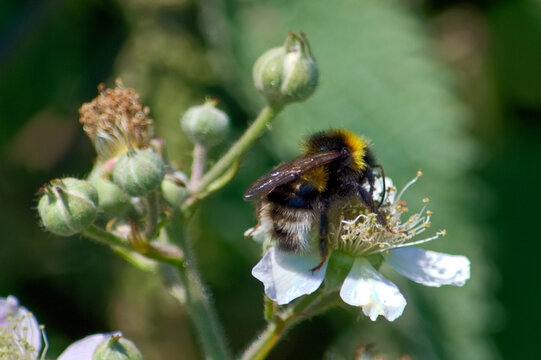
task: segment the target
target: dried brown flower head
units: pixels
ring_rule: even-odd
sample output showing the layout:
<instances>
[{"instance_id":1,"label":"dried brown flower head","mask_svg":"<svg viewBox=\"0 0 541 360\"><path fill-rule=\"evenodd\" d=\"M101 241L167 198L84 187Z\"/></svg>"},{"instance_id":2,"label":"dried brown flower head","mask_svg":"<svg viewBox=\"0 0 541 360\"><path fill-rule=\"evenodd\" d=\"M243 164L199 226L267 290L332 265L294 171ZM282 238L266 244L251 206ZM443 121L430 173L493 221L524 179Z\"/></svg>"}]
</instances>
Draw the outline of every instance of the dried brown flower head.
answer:
<instances>
[{"instance_id":1,"label":"dried brown flower head","mask_svg":"<svg viewBox=\"0 0 541 360\"><path fill-rule=\"evenodd\" d=\"M130 147L142 149L147 147L153 134L152 127L152 120L148 118L149 109L140 103L139 96L133 89L124 87L119 79L114 89L105 89L103 83L98 86L100 94L90 102L83 104L79 110L80 118L84 130L93 142L100 159L105 160L124 152Z\"/></svg>"}]
</instances>

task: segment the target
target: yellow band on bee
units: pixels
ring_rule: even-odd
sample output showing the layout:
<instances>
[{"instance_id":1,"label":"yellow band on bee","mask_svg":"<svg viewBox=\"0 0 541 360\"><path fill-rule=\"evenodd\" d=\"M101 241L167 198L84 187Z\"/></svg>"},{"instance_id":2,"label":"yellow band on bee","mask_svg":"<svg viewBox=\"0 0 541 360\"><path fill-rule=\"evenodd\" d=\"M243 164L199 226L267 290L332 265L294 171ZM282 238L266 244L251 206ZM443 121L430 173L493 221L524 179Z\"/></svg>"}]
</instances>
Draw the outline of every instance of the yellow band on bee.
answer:
<instances>
[{"instance_id":1,"label":"yellow band on bee","mask_svg":"<svg viewBox=\"0 0 541 360\"><path fill-rule=\"evenodd\" d=\"M301 179L309 184L320 192L323 192L326 188L326 186L329 176L327 169L323 166L317 167L309 171L302 176Z\"/></svg>"},{"instance_id":2,"label":"yellow band on bee","mask_svg":"<svg viewBox=\"0 0 541 360\"><path fill-rule=\"evenodd\" d=\"M339 129L337 130L333 130L333 132L343 138L345 143L352 152L355 164L362 170L366 169L366 164L364 161L364 156L366 152L366 148L368 145L368 141L362 137L355 134L347 130Z\"/></svg>"}]
</instances>

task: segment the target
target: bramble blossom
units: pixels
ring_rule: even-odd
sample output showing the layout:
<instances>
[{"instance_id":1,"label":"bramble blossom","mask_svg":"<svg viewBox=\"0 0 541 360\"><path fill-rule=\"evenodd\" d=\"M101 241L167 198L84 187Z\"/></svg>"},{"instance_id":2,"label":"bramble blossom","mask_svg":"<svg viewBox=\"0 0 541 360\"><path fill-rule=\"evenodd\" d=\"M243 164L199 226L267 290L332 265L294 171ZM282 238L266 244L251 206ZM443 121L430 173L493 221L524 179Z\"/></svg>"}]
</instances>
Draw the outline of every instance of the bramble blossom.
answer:
<instances>
[{"instance_id":1,"label":"bramble blossom","mask_svg":"<svg viewBox=\"0 0 541 360\"><path fill-rule=\"evenodd\" d=\"M382 314L388 321L393 321L401 315L406 305L406 300L396 285L381 275L377 269L383 260L398 272L411 280L427 286L438 287L442 285L463 286L470 277L470 261L464 256L439 253L412 246L430 241L446 234L444 230L437 232L434 236L420 240L413 241L413 237L422 233L430 226L431 212L425 209L429 199L423 199L424 205L421 210L403 222L401 218L408 210L400 199L405 190L421 176L421 172L397 195L391 179L385 177L386 189L385 199L379 210L386 219L388 226L381 226L374 215L361 206L349 204L342 209L340 219L331 223L331 228L329 232L328 245L332 252L337 252L352 258L352 265L340 289L340 296L345 303L362 308L364 314L374 321ZM264 284L265 294L272 300L281 305L287 304L299 297L315 292L324 281L329 259L317 271L310 271L320 263L321 259L316 246L309 252L299 254L282 252L278 247L272 245L252 270L252 274ZM266 244L272 244L268 230L260 226L247 231L257 242L264 240ZM374 198L379 199L383 190L383 178L378 178L375 185Z\"/></svg>"},{"instance_id":2,"label":"bramble blossom","mask_svg":"<svg viewBox=\"0 0 541 360\"><path fill-rule=\"evenodd\" d=\"M46 339L44 334L34 315L24 307L20 305L17 298L11 295L6 298L0 297L0 359L7 359L32 360L43 359L46 351L46 347L42 350L42 337L46 344ZM90 335L72 344L59 356L57 360L92 360L94 351L99 344L113 336L121 336L120 332Z\"/></svg>"}]
</instances>

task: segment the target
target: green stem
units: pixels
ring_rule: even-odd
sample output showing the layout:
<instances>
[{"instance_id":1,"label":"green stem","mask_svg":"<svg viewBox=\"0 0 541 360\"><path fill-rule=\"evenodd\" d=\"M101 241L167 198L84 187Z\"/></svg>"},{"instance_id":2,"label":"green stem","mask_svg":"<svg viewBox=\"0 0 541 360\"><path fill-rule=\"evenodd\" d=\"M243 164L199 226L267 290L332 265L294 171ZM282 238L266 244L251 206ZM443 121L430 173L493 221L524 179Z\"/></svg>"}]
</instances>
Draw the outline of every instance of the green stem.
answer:
<instances>
[{"instance_id":1,"label":"green stem","mask_svg":"<svg viewBox=\"0 0 541 360\"><path fill-rule=\"evenodd\" d=\"M324 293L317 292L316 294L309 295L284 311L281 315L276 317L267 327L241 356L240 359L245 360L256 360L265 359L273 348L290 329L300 322L326 310L335 304L338 300L338 292Z\"/></svg>"},{"instance_id":2,"label":"green stem","mask_svg":"<svg viewBox=\"0 0 541 360\"><path fill-rule=\"evenodd\" d=\"M130 251L117 247L112 247L113 251L119 255L122 258L135 267L142 271L151 273L158 274L158 270L160 265L159 263L153 260L147 258L134 251Z\"/></svg>"},{"instance_id":3,"label":"green stem","mask_svg":"<svg viewBox=\"0 0 541 360\"><path fill-rule=\"evenodd\" d=\"M241 160L241 158L238 158L228 170L214 181L207 187L207 191L209 194L214 192L218 190L224 186L229 182L230 182L237 172L239 168Z\"/></svg>"},{"instance_id":4,"label":"green stem","mask_svg":"<svg viewBox=\"0 0 541 360\"><path fill-rule=\"evenodd\" d=\"M188 245L184 239L181 218L177 214L165 228L165 236L166 244L147 243L144 251L135 252L128 241L121 237L94 226L90 227L80 234L110 246L137 267L147 271L155 271L157 267L137 260L137 256L142 256L164 263L160 268L162 277L167 284L169 292L180 302L186 306L187 311L194 323L205 352L208 359L231 359L222 331L218 324L214 310L208 298L195 266L194 258ZM171 244L180 241L184 252Z\"/></svg>"},{"instance_id":5,"label":"green stem","mask_svg":"<svg viewBox=\"0 0 541 360\"><path fill-rule=\"evenodd\" d=\"M193 151L193 158L191 176L189 182L189 188L195 187L200 180L203 175L205 168L207 160L207 148L199 143L195 143Z\"/></svg>"},{"instance_id":6,"label":"green stem","mask_svg":"<svg viewBox=\"0 0 541 360\"><path fill-rule=\"evenodd\" d=\"M159 191L152 191L147 194L146 198L147 204L147 224L145 229L144 234L147 239L153 238L156 236L156 232L159 215Z\"/></svg>"},{"instance_id":7,"label":"green stem","mask_svg":"<svg viewBox=\"0 0 541 360\"><path fill-rule=\"evenodd\" d=\"M183 301L188 313L194 324L198 334L207 359L231 359L222 330L218 323L216 314L201 280L199 273L197 271L194 257L186 238L183 235L183 229L180 217L177 213L165 229L165 235L168 243L180 243L182 250L184 251L185 261L182 265L176 266L180 279L184 286L184 291L182 295Z\"/></svg>"},{"instance_id":8,"label":"green stem","mask_svg":"<svg viewBox=\"0 0 541 360\"><path fill-rule=\"evenodd\" d=\"M81 233L81 235L105 245L110 246L114 252L134 266L142 271L155 273L158 267L158 263L150 259L143 256L134 250L126 239L123 238L94 226L92 226Z\"/></svg>"},{"instance_id":9,"label":"green stem","mask_svg":"<svg viewBox=\"0 0 541 360\"><path fill-rule=\"evenodd\" d=\"M81 235L97 241L104 244L121 248L127 250L133 250L130 245L128 241L122 237L121 237L92 225L82 232Z\"/></svg>"},{"instance_id":10,"label":"green stem","mask_svg":"<svg viewBox=\"0 0 541 360\"><path fill-rule=\"evenodd\" d=\"M192 191L196 196L206 191L207 186L219 177L231 167L237 159L241 158L247 150L263 133L268 123L279 113L283 106L279 105L266 105L261 111L256 119L248 128L241 137L216 164L205 174L192 190Z\"/></svg>"},{"instance_id":11,"label":"green stem","mask_svg":"<svg viewBox=\"0 0 541 360\"><path fill-rule=\"evenodd\" d=\"M251 359L256 360L265 359L269 353L280 339L283 334L286 330L285 322L280 321L270 323L266 329L258 336L258 340L252 344L240 359L245 360Z\"/></svg>"},{"instance_id":12,"label":"green stem","mask_svg":"<svg viewBox=\"0 0 541 360\"><path fill-rule=\"evenodd\" d=\"M175 266L182 266L185 261L184 255L181 250L174 246L170 245L165 245L153 243L145 243L144 249L134 249L128 241L124 238L92 225L80 234L81 235L113 247L115 251L119 251L129 258L130 262L136 264L137 262L136 254L140 254L146 258ZM139 267L143 268L148 267L148 264L142 263Z\"/></svg>"}]
</instances>

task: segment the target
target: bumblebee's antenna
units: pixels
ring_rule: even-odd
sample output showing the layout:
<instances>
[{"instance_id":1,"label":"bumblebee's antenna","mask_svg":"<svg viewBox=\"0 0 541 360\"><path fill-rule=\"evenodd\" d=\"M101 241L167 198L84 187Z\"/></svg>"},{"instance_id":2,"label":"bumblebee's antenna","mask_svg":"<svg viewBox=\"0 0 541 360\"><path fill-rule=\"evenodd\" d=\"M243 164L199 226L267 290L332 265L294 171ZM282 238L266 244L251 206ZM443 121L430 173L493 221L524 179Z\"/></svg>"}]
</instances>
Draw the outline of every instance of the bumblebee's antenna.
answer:
<instances>
[{"instance_id":1,"label":"bumblebee's antenna","mask_svg":"<svg viewBox=\"0 0 541 360\"><path fill-rule=\"evenodd\" d=\"M385 200L386 194L386 185L384 171L382 165L375 165L372 167L376 167L380 169L381 176L383 180L383 190L382 192L380 201L377 207L378 210Z\"/></svg>"}]
</instances>

